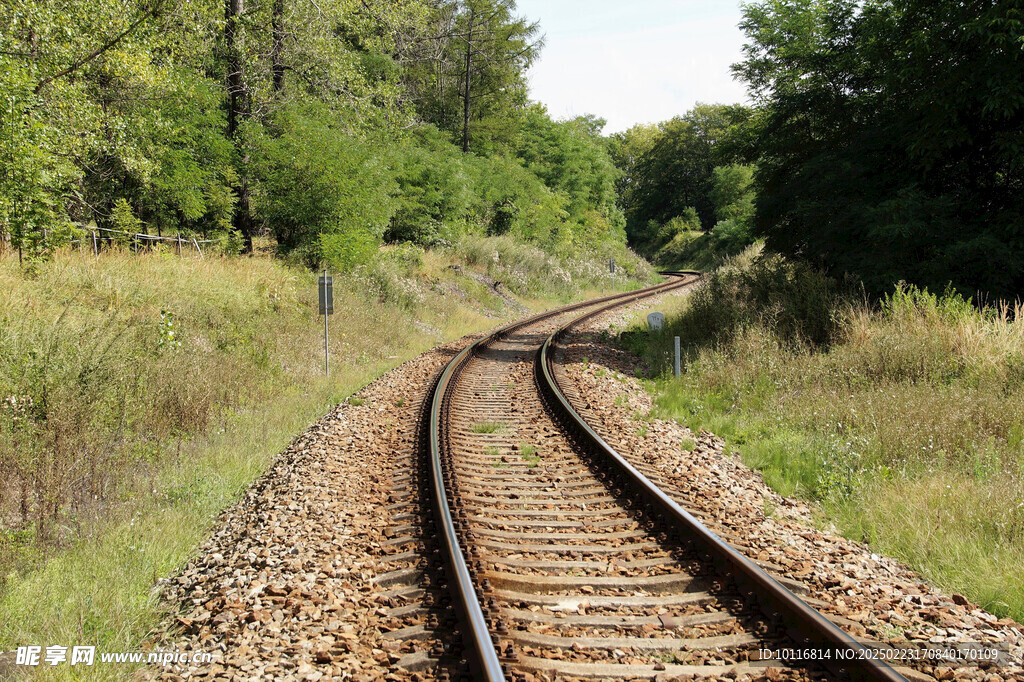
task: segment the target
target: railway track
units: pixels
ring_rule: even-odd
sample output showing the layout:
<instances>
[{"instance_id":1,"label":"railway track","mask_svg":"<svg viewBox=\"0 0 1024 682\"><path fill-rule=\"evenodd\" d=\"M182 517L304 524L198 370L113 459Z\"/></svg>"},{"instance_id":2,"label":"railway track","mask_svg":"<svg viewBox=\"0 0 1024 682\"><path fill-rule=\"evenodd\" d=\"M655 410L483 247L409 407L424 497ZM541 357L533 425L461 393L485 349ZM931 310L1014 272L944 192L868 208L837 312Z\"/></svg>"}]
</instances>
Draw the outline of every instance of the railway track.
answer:
<instances>
[{"instance_id":1,"label":"railway track","mask_svg":"<svg viewBox=\"0 0 1024 682\"><path fill-rule=\"evenodd\" d=\"M449 363L426 398L422 436L429 439L428 480L424 482L435 516L430 533L448 577L448 594L458 618L464 655L475 679L640 679L666 675L715 676L764 673L770 662L760 660L760 649L801 649L828 652L827 668L818 662L784 671L788 679L904 679L890 668L866 655L865 649L698 522L616 452L582 420L573 404L581 398L562 385L554 358L559 339L577 323L615 307L695 283L695 273L672 273L670 282L629 294L613 296L545 313L505 327L467 347Z\"/></svg>"}]
</instances>

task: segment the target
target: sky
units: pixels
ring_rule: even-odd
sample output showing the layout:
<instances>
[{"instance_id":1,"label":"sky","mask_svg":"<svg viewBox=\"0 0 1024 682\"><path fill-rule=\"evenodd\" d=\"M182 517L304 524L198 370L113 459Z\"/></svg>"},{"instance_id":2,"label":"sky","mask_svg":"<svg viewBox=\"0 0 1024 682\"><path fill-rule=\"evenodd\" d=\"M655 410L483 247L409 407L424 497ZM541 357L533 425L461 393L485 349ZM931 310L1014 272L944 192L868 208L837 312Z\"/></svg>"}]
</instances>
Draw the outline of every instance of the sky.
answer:
<instances>
[{"instance_id":1,"label":"sky","mask_svg":"<svg viewBox=\"0 0 1024 682\"><path fill-rule=\"evenodd\" d=\"M543 102L556 120L591 113L608 121L604 134L622 131L636 124L663 121L686 112L696 103L727 103L748 102L744 85L732 79L729 66L741 59L744 36L737 26L742 18L738 0L517 0L517 14L539 23L546 42L539 58L529 71L530 99Z\"/></svg>"}]
</instances>

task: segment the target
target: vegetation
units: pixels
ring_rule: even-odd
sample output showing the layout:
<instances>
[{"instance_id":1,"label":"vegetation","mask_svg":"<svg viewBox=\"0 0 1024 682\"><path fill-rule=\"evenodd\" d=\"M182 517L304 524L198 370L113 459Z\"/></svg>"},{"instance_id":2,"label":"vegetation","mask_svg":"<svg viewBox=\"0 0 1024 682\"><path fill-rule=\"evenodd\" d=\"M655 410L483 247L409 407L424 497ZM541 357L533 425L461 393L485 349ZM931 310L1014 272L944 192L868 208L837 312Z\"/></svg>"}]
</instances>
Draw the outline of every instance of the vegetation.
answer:
<instances>
[{"instance_id":1,"label":"vegetation","mask_svg":"<svg viewBox=\"0 0 1024 682\"><path fill-rule=\"evenodd\" d=\"M530 444L521 443L517 447L520 457L528 464L529 468L535 468L540 461L540 457L537 446Z\"/></svg>"},{"instance_id":2,"label":"vegetation","mask_svg":"<svg viewBox=\"0 0 1024 682\"><path fill-rule=\"evenodd\" d=\"M977 307L954 292L939 296L903 284L873 306L816 270L772 256L758 259L750 252L719 270L658 333L628 332L620 338L646 355L655 368L656 414L719 434L779 492L815 502L823 520L853 539L869 542L873 550L900 558L942 587L964 594L995 613L1024 618L1024 328L1021 306ZM682 337L686 369L680 380L673 379L665 350L674 334Z\"/></svg>"},{"instance_id":3,"label":"vegetation","mask_svg":"<svg viewBox=\"0 0 1024 682\"><path fill-rule=\"evenodd\" d=\"M663 267L713 269L726 256L735 254L754 241L751 231L754 203L753 166L742 161L750 153L747 139L752 112L743 106L699 105L685 115L656 125L640 125L610 138L611 155L622 171L618 189L627 219L627 233L631 245Z\"/></svg>"},{"instance_id":4,"label":"vegetation","mask_svg":"<svg viewBox=\"0 0 1024 682\"><path fill-rule=\"evenodd\" d=\"M1024 27L1019 3L830 0L823 2L761 2L745 5L746 59L733 68L749 85L759 110L751 129L757 164L756 232L766 237L768 248L811 261L835 275L856 274L874 295L886 294L899 279L940 292L949 283L966 296L980 291L989 300L1018 298L1024 290L1024 239L1021 193L1024 188L1024 152L1020 144L1024 105L1023 52Z\"/></svg>"},{"instance_id":5,"label":"vegetation","mask_svg":"<svg viewBox=\"0 0 1024 682\"><path fill-rule=\"evenodd\" d=\"M723 435L782 492L808 498L843 531L910 562L931 578L1000 612L1024 618L1024 421L1024 351L1019 302L1024 286L1023 20L1018 4L909 0L769 0L744 4L745 59L733 69L751 88L754 106L701 104L668 121L602 138L603 120L589 115L559 122L526 97L526 70L540 53L539 27L516 16L514 0L277 0L258 4L238 0L7 0L0 18L0 365L0 648L26 640L90 640L114 650L131 648L155 617L147 589L185 557L215 514L237 496L292 434L373 375L435 342L488 325L513 295L567 300L610 283L606 259L615 258L621 287L650 281L650 268L626 243L663 267L720 269L659 335L621 337L662 368L664 337L681 335L687 355L683 380L658 379L659 411ZM318 379L319 336L312 334L314 268L338 272L336 379ZM157 245L128 258L131 232L214 239L205 261L183 260ZM107 250L98 257L69 250L86 228L101 229ZM538 453L523 444L519 453L533 466Z\"/></svg>"},{"instance_id":6,"label":"vegetation","mask_svg":"<svg viewBox=\"0 0 1024 682\"><path fill-rule=\"evenodd\" d=\"M7 242L34 263L81 233L83 224L119 231L203 235L251 249L254 235L271 235L279 252L307 265L346 271L371 260L381 242L408 241L422 246L451 245L465 235L508 235L562 255L625 243L624 222L613 189L617 174L599 134L604 122L591 116L560 123L525 98L525 70L539 52L538 28L516 17L512 0L411 0L355 3L290 0L246 5L243 0L132 0L119 6L102 0L37 3L16 1L0 17L0 88L5 94L0 131L0 246Z\"/></svg>"},{"instance_id":7,"label":"vegetation","mask_svg":"<svg viewBox=\"0 0 1024 682\"><path fill-rule=\"evenodd\" d=\"M1022 149L1024 25L1017 3L799 1L744 4L745 56L733 71L750 85L755 108L700 106L677 119L612 136L612 156L622 171L619 188L631 244L662 265L717 270L658 334L627 332L620 339L645 355L656 369L657 412L724 436L777 490L813 501L825 521L877 550L900 557L942 586L965 594L996 612L1024 618L1024 444L1024 337L1018 300L1024 291L1024 243L1020 197L1024 184ZM686 358L682 380L668 379L668 339L680 335Z\"/></svg>"},{"instance_id":8,"label":"vegetation","mask_svg":"<svg viewBox=\"0 0 1024 682\"><path fill-rule=\"evenodd\" d=\"M488 421L473 424L471 428L473 433L486 434L500 433L506 431L507 427L503 422L494 422Z\"/></svg>"},{"instance_id":9,"label":"vegetation","mask_svg":"<svg viewBox=\"0 0 1024 682\"><path fill-rule=\"evenodd\" d=\"M611 283L603 261L573 260L560 286L549 286L549 272L561 262L539 250L504 238L480 238L433 251L407 245L387 248L373 261L335 279L335 315L331 317L331 379L322 378L322 323L316 322L316 274L265 255L243 258L208 253L205 260L178 257L174 251L90 253L60 250L28 278L12 254L0 259L0 287L9 294L0 301L0 540L0 651L27 642L86 641L110 652L135 648L159 615L150 588L185 560L219 512L234 501L296 433L373 377L441 341L492 326L510 311L503 299L514 290L535 307L575 297ZM484 268L511 275L502 296L489 283ZM464 254L491 254L483 266L468 265Z\"/></svg>"}]
</instances>

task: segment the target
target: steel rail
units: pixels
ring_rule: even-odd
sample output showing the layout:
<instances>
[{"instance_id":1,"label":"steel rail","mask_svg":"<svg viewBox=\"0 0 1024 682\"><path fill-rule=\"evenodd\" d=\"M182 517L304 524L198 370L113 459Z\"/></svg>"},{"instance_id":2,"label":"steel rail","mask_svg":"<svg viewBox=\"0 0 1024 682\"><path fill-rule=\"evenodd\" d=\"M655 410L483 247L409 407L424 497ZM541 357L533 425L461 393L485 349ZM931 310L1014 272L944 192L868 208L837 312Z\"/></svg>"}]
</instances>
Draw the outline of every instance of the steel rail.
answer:
<instances>
[{"instance_id":1,"label":"steel rail","mask_svg":"<svg viewBox=\"0 0 1024 682\"><path fill-rule=\"evenodd\" d=\"M629 302L639 297L638 292L624 292L565 306L508 324L465 348L449 362L433 389L429 417L430 485L434 500L434 510L438 520L444 557L457 615L462 623L468 662L476 679L497 682L505 679L500 660L469 570L454 521L450 502L454 502L453 475L443 464L444 454L448 451L446 422L447 406L455 390L455 383L469 361L481 348L523 327L554 316L611 301ZM640 290L650 296L681 285L683 281L670 281ZM673 275L677 273L665 272L660 274Z\"/></svg>"},{"instance_id":2,"label":"steel rail","mask_svg":"<svg viewBox=\"0 0 1024 682\"><path fill-rule=\"evenodd\" d=\"M757 600L766 613L783 615L785 627L796 640L808 647L827 647L837 660L808 661L828 667L846 679L906 682L905 678L884 662L874 657L868 649L803 601L762 569L729 545L678 504L609 445L580 415L570 403L555 376L552 348L574 327L621 304L598 309L569 322L550 335L536 355L536 378L553 410L561 416L563 422L576 432L587 445L615 469L616 473L626 481L630 489L637 489L643 494L650 508L657 511L685 537L693 540L707 552L718 566L729 574Z\"/></svg>"}]
</instances>

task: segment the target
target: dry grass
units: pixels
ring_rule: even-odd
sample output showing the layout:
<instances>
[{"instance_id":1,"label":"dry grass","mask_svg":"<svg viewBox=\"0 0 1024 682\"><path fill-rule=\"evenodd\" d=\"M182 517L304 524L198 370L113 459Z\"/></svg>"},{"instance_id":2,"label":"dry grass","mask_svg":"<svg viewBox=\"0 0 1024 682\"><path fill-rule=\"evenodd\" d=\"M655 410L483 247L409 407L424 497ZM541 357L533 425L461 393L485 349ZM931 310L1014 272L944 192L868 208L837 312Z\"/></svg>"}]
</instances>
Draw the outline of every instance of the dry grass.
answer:
<instances>
[{"instance_id":1,"label":"dry grass","mask_svg":"<svg viewBox=\"0 0 1024 682\"><path fill-rule=\"evenodd\" d=\"M151 587L187 559L220 511L231 504L295 434L374 377L444 340L493 326L512 312L489 286L450 267L467 268L456 253L392 246L373 263L335 280L335 315L330 318L331 378L322 377L322 319L316 315L316 274L265 257L182 260L170 254L62 253L28 277L12 255L0 259L0 430L0 652L24 644L96 645L101 652L136 649L160 615ZM119 679L131 673L130 666L90 669L91 679ZM43 679L71 679L71 668L61 665L41 672ZM581 292L558 289L544 298L576 296ZM525 299L529 307L544 307L543 301Z\"/></svg>"},{"instance_id":2,"label":"dry grass","mask_svg":"<svg viewBox=\"0 0 1024 682\"><path fill-rule=\"evenodd\" d=\"M816 501L826 523L833 523L847 535L906 561L940 586L964 593L997 613L1024 617L1024 308L997 307L980 311L956 296L936 296L905 287L874 307L842 295L838 290L810 292L822 280L816 275L791 271L787 286L773 288L772 306L759 306L750 296L774 285L776 274L745 289L741 279L717 283L671 321L664 336L679 334L688 340L686 372L680 381L662 378L657 383L659 412L720 434L780 492ZM664 371L663 339L651 337L648 358ZM811 345L803 330L809 316L820 339L823 328L829 341ZM646 337L635 333L629 337L636 346Z\"/></svg>"}]
</instances>

